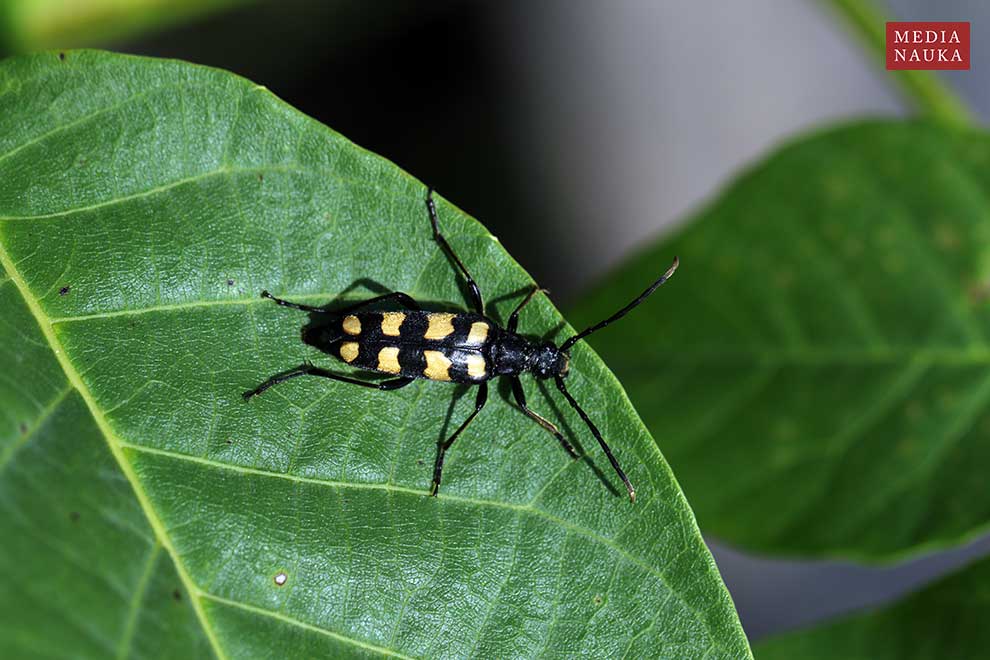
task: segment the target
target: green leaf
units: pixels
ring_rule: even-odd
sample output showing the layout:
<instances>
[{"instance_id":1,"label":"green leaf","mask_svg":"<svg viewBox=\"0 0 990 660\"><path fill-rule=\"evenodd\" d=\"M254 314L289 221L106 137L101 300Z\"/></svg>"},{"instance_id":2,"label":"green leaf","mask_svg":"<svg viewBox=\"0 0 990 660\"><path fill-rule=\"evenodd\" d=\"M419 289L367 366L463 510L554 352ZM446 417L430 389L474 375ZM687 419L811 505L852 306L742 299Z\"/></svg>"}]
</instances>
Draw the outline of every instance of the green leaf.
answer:
<instances>
[{"instance_id":1,"label":"green leaf","mask_svg":"<svg viewBox=\"0 0 990 660\"><path fill-rule=\"evenodd\" d=\"M990 518L990 501L982 468L990 459L990 348L988 344L990 276L990 140L985 133L919 123L869 122L832 130L785 147L748 172L681 233L645 251L614 274L575 310L579 323L600 317L679 254L682 266L651 302L591 341L622 380L685 489L705 532L738 546L771 554L850 557L881 562L925 549L957 544L984 531Z\"/></svg>"},{"instance_id":2,"label":"green leaf","mask_svg":"<svg viewBox=\"0 0 990 660\"><path fill-rule=\"evenodd\" d=\"M310 359L333 369L344 367L300 343L304 315L258 298L261 289L312 303L369 295L357 284L364 277L427 302L463 304L458 279L432 238L420 182L283 104L263 88L223 72L178 63L84 52L18 58L0 65L0 262L5 270L0 345L0 603L0 657L143 655L161 656L302 657L387 654L430 657L597 656L743 658L750 654L732 604L677 484L614 377L587 346L576 347L569 383L599 423L639 491L631 506L590 437L569 409L561 421L591 457L577 462L495 389L488 407L448 454L440 498L427 496L436 442L466 415L474 399L470 393L451 404L456 387L422 380L396 392L379 392L319 379L297 379L245 404L240 394L270 375ZM502 320L532 282L482 226L440 199L441 225ZM563 321L543 296L523 314L521 328L540 335ZM563 406L526 379L531 406L552 417Z\"/></svg>"},{"instance_id":3,"label":"green leaf","mask_svg":"<svg viewBox=\"0 0 990 660\"><path fill-rule=\"evenodd\" d=\"M890 607L868 613L855 615L823 627L790 633L766 640L756 646L756 655L761 660L789 660L795 658L809 660L842 658L846 660L910 660L983 657L990 642L990 632L985 625L990 611L990 560L985 559L914 594Z\"/></svg>"}]
</instances>

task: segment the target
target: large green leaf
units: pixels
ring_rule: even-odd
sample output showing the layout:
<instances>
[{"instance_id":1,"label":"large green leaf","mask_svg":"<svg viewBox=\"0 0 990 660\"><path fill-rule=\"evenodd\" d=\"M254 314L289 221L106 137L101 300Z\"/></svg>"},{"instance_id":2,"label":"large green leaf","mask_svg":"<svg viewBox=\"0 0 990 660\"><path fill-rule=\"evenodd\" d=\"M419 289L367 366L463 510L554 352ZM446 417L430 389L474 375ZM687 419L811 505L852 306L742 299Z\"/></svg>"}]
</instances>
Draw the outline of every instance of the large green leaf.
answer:
<instances>
[{"instance_id":1,"label":"large green leaf","mask_svg":"<svg viewBox=\"0 0 990 660\"><path fill-rule=\"evenodd\" d=\"M819 660L841 659L846 660L940 660L946 658L985 658L990 641L990 629L985 625L990 613L990 560L984 560L936 583L892 606L868 613L855 615L829 625L805 631L797 631L766 640L755 647L759 660Z\"/></svg>"},{"instance_id":2,"label":"large green leaf","mask_svg":"<svg viewBox=\"0 0 990 660\"><path fill-rule=\"evenodd\" d=\"M581 322L597 318L679 254L682 265L660 300L635 311L625 322L591 340L622 379L689 496L703 530L735 545L768 553L886 560L927 547L951 545L985 530L990 517L990 496L982 468L990 459L990 304L990 141L986 134L919 123L869 122L831 131L787 146L747 173L685 230L645 252L617 272L574 312Z\"/></svg>"},{"instance_id":3,"label":"large green leaf","mask_svg":"<svg viewBox=\"0 0 990 660\"><path fill-rule=\"evenodd\" d=\"M450 405L456 387L425 381L389 394L316 379L298 379L245 404L240 392L307 358L338 366L299 342L304 316L258 298L262 288L296 299L324 303L365 277L429 302L461 302L457 278L431 238L421 183L281 103L265 89L223 72L177 63L84 52L18 58L0 66L0 261L5 269L0 330L0 439L0 656L145 654L170 656L297 657L392 654L406 656L643 656L736 658L750 655L734 609L677 484L618 383L589 348L576 347L570 385L601 425L639 491L633 506L615 480L579 421L568 412L562 421L592 458L572 462L555 441L498 395L449 454L440 498L427 497L436 441L467 414L473 395ZM502 319L531 280L479 224L441 200L442 225ZM527 308L521 326L539 335L563 321L543 297ZM551 416L556 405L527 380L532 407Z\"/></svg>"}]
</instances>

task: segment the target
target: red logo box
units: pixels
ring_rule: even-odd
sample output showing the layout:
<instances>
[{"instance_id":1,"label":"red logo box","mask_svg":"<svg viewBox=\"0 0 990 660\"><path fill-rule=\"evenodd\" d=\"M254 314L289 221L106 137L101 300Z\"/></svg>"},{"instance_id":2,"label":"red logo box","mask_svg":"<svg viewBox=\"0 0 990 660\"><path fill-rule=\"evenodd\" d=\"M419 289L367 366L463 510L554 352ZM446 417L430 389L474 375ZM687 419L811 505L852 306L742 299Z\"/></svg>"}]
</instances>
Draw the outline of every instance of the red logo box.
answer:
<instances>
[{"instance_id":1,"label":"red logo box","mask_svg":"<svg viewBox=\"0 0 990 660\"><path fill-rule=\"evenodd\" d=\"M970 70L970 22L886 22L886 69L891 70Z\"/></svg>"}]
</instances>

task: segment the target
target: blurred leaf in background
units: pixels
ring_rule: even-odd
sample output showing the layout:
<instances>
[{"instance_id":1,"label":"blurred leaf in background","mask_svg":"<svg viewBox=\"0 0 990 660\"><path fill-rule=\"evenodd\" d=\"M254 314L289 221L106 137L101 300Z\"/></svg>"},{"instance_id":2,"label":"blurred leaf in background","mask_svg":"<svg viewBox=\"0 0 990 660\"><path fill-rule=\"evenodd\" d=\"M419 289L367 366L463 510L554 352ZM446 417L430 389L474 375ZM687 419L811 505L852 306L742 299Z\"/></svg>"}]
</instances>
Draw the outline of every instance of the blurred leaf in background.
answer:
<instances>
[{"instance_id":1,"label":"blurred leaf in background","mask_svg":"<svg viewBox=\"0 0 990 660\"><path fill-rule=\"evenodd\" d=\"M960 544L987 529L990 507L984 468L990 458L990 355L986 330L990 321L990 222L990 139L981 131L926 123L873 121L836 129L790 144L750 170L677 235L649 248L615 272L573 311L578 324L600 317L624 292L658 272L674 253L683 260L678 281L665 291L662 304L647 305L623 324L590 340L621 377L689 497L705 532L734 546L771 555L849 558L883 563L924 550Z\"/></svg>"},{"instance_id":2,"label":"blurred leaf in background","mask_svg":"<svg viewBox=\"0 0 990 660\"><path fill-rule=\"evenodd\" d=\"M184 21L204 16L230 7L248 4L254 0L0 0L0 48L7 52L26 52L50 48L65 48L101 44L160 30Z\"/></svg>"},{"instance_id":3,"label":"blurred leaf in background","mask_svg":"<svg viewBox=\"0 0 990 660\"><path fill-rule=\"evenodd\" d=\"M463 305L457 277L431 237L421 183L284 104L261 87L222 71L167 61L70 50L8 60L0 68L0 280L0 402L0 568L7 577L0 584L0 656L200 656L210 647L220 657L359 655L516 657L540 654L735 658L751 656L737 616L682 493L617 381L589 348L577 345L569 378L574 394L592 411L639 491L634 507L618 492L579 421L529 380L530 405L556 419L592 456L576 462L500 393L449 453L440 498L427 497L435 443L466 415L472 398L447 385L422 381L390 394L317 379L299 379L246 404L240 394L271 374L310 359L340 369L299 342L304 317L257 297L263 287L288 298L324 303L362 282L405 291L425 303ZM534 284L487 230L446 202L439 204L444 230L494 305L488 309L499 320ZM568 326L542 297L526 309L520 328L538 335Z\"/></svg>"},{"instance_id":4,"label":"blurred leaf in background","mask_svg":"<svg viewBox=\"0 0 990 660\"><path fill-rule=\"evenodd\" d=\"M755 649L759 660L830 660L836 658L847 660L935 660L945 658L983 658L990 643L990 630L986 625L990 612L990 560L985 559L957 573L941 580L891 606L872 612L854 615L818 628L786 634L760 643Z\"/></svg>"}]
</instances>

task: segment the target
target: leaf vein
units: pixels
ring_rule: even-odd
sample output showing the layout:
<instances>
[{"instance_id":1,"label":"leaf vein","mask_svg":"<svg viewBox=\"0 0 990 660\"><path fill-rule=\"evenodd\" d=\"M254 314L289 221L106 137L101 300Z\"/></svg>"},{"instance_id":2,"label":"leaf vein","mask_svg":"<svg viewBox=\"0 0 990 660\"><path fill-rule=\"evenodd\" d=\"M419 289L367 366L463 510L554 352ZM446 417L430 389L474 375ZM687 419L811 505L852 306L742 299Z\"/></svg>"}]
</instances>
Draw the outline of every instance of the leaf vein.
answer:
<instances>
[{"instance_id":1,"label":"leaf vein","mask_svg":"<svg viewBox=\"0 0 990 660\"><path fill-rule=\"evenodd\" d=\"M143 604L143 600L155 568L161 546L156 539L150 551L144 568L139 578L131 599L130 607L125 620L125 628L118 647L117 657L122 659L129 657L139 613Z\"/></svg>"},{"instance_id":2,"label":"leaf vein","mask_svg":"<svg viewBox=\"0 0 990 660\"><path fill-rule=\"evenodd\" d=\"M89 409L94 421L104 437L109 450L126 478L131 485L140 506L159 541L167 549L181 580L190 594L196 591L195 585L166 532L163 521L159 517L133 468L124 456L121 441L113 432L108 421L74 365L70 362L64 349L54 332L52 324L16 268L4 244L0 241L0 263L15 283L69 381L79 393ZM194 601L194 610L215 654L222 660L226 657L211 626L198 602Z\"/></svg>"},{"instance_id":3,"label":"leaf vein","mask_svg":"<svg viewBox=\"0 0 990 660\"><path fill-rule=\"evenodd\" d=\"M116 103L103 107L79 117L69 122L60 125L15 147L9 151L0 155L0 163L23 150L41 143L53 136L124 107L134 102L159 92L188 85L188 83L178 83L170 85L164 85L143 90L131 95Z\"/></svg>"},{"instance_id":4,"label":"leaf vein","mask_svg":"<svg viewBox=\"0 0 990 660\"><path fill-rule=\"evenodd\" d=\"M597 532L538 508L528 505L482 499L458 495L446 494L436 499L438 503L453 502L481 507L496 508L520 512L544 519L607 548L640 570L655 577L701 622L705 620L681 595L672 589L663 572L620 546L612 539L603 536ZM196 463L209 467L250 475L341 489L360 490L372 490L418 497L429 497L429 491L381 483L355 483L286 474L250 467L233 465L195 456L135 444L120 440L120 446L137 452L157 455L177 460ZM679 551L678 556L691 549L688 545Z\"/></svg>"},{"instance_id":5,"label":"leaf vein","mask_svg":"<svg viewBox=\"0 0 990 660\"><path fill-rule=\"evenodd\" d=\"M335 631L290 617L284 614L222 597L206 592L200 592L199 597L231 607L237 608L257 615L275 619L287 624L324 635L343 642L389 657L401 658L405 660L415 660L409 656L403 655L397 651L352 638Z\"/></svg>"},{"instance_id":6,"label":"leaf vein","mask_svg":"<svg viewBox=\"0 0 990 660\"><path fill-rule=\"evenodd\" d=\"M501 599L503 593L511 578L516 565L519 546L522 540L522 535L525 525L521 513L516 515L515 520L517 526L514 543L512 545L512 555L504 572L503 577L493 597L486 603L486 610L477 629L477 634L474 645L465 657L473 657L482 641L484 634Z\"/></svg>"},{"instance_id":7,"label":"leaf vein","mask_svg":"<svg viewBox=\"0 0 990 660\"><path fill-rule=\"evenodd\" d=\"M224 167L200 173L145 190L112 198L84 206L76 207L50 213L28 216L0 216L0 222L47 220L53 219L113 206L135 200L154 196L182 186L206 180L225 175L255 174L276 171L285 171L306 172L301 167L269 166L260 166L251 168L238 168Z\"/></svg>"},{"instance_id":8,"label":"leaf vein","mask_svg":"<svg viewBox=\"0 0 990 660\"><path fill-rule=\"evenodd\" d=\"M14 455L30 441L37 433L47 420L51 417L68 395L73 389L70 383L55 396L40 412L33 422L28 427L27 431L17 440L11 443L0 455L0 474L11 461Z\"/></svg>"}]
</instances>

